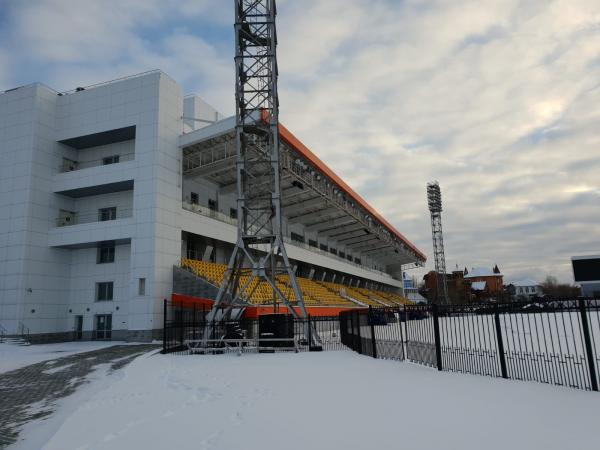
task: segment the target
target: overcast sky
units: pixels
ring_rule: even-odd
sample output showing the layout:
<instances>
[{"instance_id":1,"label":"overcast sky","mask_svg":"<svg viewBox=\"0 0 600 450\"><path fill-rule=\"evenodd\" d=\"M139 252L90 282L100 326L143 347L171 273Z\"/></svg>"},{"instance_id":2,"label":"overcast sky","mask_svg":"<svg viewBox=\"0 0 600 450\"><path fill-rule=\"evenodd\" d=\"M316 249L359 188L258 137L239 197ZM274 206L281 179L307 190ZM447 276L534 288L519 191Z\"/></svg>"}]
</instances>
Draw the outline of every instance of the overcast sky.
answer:
<instances>
[{"instance_id":1,"label":"overcast sky","mask_svg":"<svg viewBox=\"0 0 600 450\"><path fill-rule=\"evenodd\" d=\"M498 265L509 280L528 276L540 280L549 273L571 283L570 255L600 254L600 0L447 1L393 0L278 0L278 20L281 121L426 254L432 267L430 226L425 193L426 181L440 181L444 205L443 222L448 268ZM162 69L183 85L185 93L197 93L228 116L234 112L233 0L0 0L0 90L38 81L62 91L156 68Z\"/></svg>"}]
</instances>

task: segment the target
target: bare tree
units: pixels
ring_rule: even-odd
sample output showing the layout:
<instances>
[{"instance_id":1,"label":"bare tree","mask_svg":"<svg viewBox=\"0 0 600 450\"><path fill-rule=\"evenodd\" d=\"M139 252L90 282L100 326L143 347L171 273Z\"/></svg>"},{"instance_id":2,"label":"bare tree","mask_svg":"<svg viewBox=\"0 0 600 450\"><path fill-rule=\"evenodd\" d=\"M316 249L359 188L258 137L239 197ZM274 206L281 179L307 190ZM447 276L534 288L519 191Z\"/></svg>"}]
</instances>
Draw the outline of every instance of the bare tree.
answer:
<instances>
[{"instance_id":1,"label":"bare tree","mask_svg":"<svg viewBox=\"0 0 600 450\"><path fill-rule=\"evenodd\" d=\"M559 283L556 277L549 274L545 279L540 285L543 292L546 295L554 297L576 297L580 295L580 288L569 284L563 283Z\"/></svg>"}]
</instances>

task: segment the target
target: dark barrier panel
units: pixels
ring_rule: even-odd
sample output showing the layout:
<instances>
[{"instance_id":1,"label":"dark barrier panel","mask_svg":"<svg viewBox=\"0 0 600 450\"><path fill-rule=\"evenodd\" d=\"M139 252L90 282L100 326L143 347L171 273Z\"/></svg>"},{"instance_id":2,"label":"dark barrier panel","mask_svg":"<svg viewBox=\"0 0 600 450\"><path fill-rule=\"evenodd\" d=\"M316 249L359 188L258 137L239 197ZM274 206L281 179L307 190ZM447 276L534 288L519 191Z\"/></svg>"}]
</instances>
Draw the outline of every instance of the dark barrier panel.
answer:
<instances>
[{"instance_id":1,"label":"dark barrier panel","mask_svg":"<svg viewBox=\"0 0 600 450\"><path fill-rule=\"evenodd\" d=\"M337 316L333 317L312 317L295 319L288 315L283 321L262 319L250 319L207 321L208 310L201 307L184 307L165 300L164 304L163 343L163 353L189 353L189 343L209 339L211 346L225 346L217 341L238 340L250 340L259 338L262 329L264 338L268 339L267 334L271 335L285 333L283 337L287 342L278 341L259 344L273 348L281 347L288 350L292 344L296 346L298 351L319 350L344 350L348 348L341 343L340 321Z\"/></svg>"}]
</instances>

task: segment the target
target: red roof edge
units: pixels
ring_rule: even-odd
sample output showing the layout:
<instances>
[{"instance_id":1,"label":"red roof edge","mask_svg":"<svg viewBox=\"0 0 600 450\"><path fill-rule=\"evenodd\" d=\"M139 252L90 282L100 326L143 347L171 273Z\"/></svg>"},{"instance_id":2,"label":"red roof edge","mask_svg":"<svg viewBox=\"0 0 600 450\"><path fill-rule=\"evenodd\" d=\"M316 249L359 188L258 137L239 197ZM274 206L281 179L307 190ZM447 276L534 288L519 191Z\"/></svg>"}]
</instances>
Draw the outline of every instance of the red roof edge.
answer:
<instances>
[{"instance_id":1,"label":"red roof edge","mask_svg":"<svg viewBox=\"0 0 600 450\"><path fill-rule=\"evenodd\" d=\"M388 229L393 234L403 242L426 262L426 256L419 250L415 246L376 211L357 193L349 186L322 161L285 127L280 122L279 129L280 138L288 145L305 158L312 164L330 178L337 186L340 189L348 195L359 204Z\"/></svg>"}]
</instances>

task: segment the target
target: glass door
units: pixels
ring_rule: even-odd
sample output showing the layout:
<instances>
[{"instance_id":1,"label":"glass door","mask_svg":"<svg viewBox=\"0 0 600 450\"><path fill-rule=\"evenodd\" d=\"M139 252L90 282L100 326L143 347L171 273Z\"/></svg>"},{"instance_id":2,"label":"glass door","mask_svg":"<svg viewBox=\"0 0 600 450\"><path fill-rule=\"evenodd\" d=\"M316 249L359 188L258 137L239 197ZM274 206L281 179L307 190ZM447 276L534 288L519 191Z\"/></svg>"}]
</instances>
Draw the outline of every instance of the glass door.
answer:
<instances>
[{"instance_id":1,"label":"glass door","mask_svg":"<svg viewBox=\"0 0 600 450\"><path fill-rule=\"evenodd\" d=\"M96 339L101 340L107 340L111 339L112 323L112 314L105 314L103 315L96 315L96 325L95 329L96 333Z\"/></svg>"}]
</instances>

